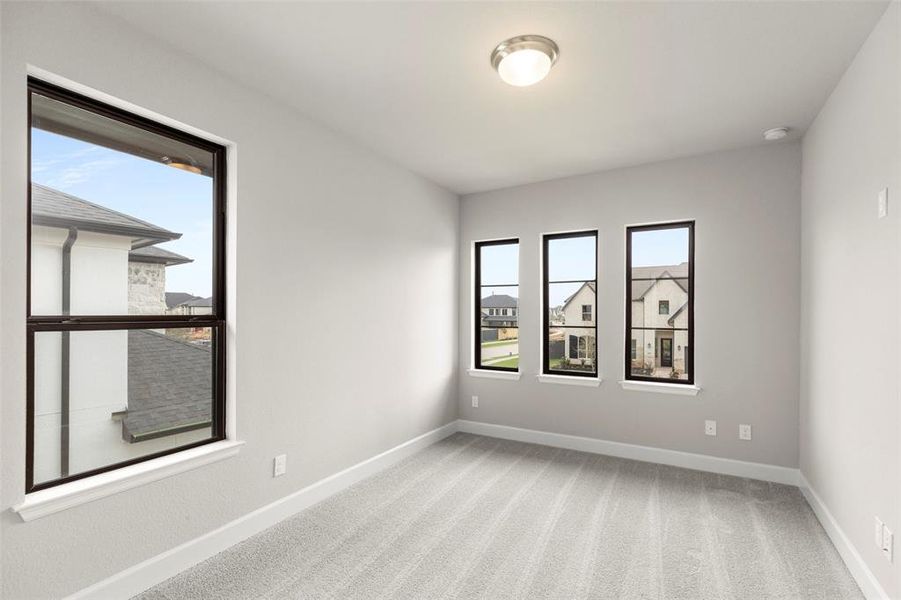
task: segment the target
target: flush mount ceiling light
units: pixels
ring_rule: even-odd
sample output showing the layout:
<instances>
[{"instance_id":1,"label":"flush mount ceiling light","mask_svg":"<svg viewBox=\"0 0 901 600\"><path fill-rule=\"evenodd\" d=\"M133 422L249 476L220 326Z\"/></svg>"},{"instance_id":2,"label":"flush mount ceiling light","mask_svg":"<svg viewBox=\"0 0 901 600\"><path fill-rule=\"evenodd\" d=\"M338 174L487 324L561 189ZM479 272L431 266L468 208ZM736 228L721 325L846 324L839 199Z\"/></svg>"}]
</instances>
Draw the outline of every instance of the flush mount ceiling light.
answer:
<instances>
[{"instance_id":1,"label":"flush mount ceiling light","mask_svg":"<svg viewBox=\"0 0 901 600\"><path fill-rule=\"evenodd\" d=\"M532 85L544 79L557 59L559 52L559 48L555 42L547 37L536 35L521 35L503 41L491 52L491 64L503 81L511 85L520 87Z\"/></svg>"},{"instance_id":2,"label":"flush mount ceiling light","mask_svg":"<svg viewBox=\"0 0 901 600\"><path fill-rule=\"evenodd\" d=\"M777 127L765 131L763 135L766 141L774 141L784 139L788 135L789 129L788 127Z\"/></svg>"}]
</instances>

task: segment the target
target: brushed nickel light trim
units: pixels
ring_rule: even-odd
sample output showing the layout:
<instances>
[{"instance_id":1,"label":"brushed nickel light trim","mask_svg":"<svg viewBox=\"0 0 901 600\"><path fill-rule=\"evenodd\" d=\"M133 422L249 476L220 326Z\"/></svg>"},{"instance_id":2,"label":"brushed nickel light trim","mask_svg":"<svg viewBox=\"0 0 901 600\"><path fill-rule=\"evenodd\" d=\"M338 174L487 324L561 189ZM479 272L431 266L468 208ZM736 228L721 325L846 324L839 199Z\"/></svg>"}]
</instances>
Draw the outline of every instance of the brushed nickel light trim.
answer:
<instances>
[{"instance_id":1,"label":"brushed nickel light trim","mask_svg":"<svg viewBox=\"0 0 901 600\"><path fill-rule=\"evenodd\" d=\"M506 82L515 85L530 85L543 79L547 73L542 74L537 80L524 84L516 84L506 80L500 72L500 65L506 58L517 52L524 50L533 50L538 51L546 55L550 62L548 70L556 63L559 55L559 47L552 39L539 35L519 35L503 41L491 52L490 61L492 66Z\"/></svg>"}]
</instances>

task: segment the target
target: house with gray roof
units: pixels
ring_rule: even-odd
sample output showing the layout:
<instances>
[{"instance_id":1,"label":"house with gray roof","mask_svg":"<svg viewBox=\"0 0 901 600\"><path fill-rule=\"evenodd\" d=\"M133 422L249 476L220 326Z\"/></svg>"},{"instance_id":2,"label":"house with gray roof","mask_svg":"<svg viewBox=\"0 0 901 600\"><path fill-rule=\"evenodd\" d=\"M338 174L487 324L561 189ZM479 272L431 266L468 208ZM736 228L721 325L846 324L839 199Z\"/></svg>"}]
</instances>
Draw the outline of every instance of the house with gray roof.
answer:
<instances>
[{"instance_id":1,"label":"house with gray roof","mask_svg":"<svg viewBox=\"0 0 901 600\"><path fill-rule=\"evenodd\" d=\"M680 264L633 268L631 289L632 317L630 340L630 359L633 373L670 378L675 371L677 375L685 373L688 353L688 287L689 267L687 261Z\"/></svg>"},{"instance_id":2,"label":"house with gray roof","mask_svg":"<svg viewBox=\"0 0 901 600\"><path fill-rule=\"evenodd\" d=\"M59 334L36 335L35 362L39 379L68 378L68 413L97 416L70 430L67 452L71 470L80 471L183 444L208 437L211 424L213 371L208 337L203 341L190 329L73 332L67 338L65 355ZM32 312L37 315L84 315L167 314L171 302L209 304L208 300L188 293L166 298L166 271L193 261L160 245L181 238L181 234L92 202L40 184L32 184ZM58 422L63 410L59 389L52 386L37 386L35 392L36 436L48 436L36 444L40 448L64 450L52 426L43 427L39 421ZM61 458L50 451L34 457L37 476L58 471Z\"/></svg>"},{"instance_id":3,"label":"house with gray roof","mask_svg":"<svg viewBox=\"0 0 901 600\"><path fill-rule=\"evenodd\" d=\"M488 341L518 338L518 298L505 294L493 294L481 299L481 323L483 328L482 341Z\"/></svg>"}]
</instances>

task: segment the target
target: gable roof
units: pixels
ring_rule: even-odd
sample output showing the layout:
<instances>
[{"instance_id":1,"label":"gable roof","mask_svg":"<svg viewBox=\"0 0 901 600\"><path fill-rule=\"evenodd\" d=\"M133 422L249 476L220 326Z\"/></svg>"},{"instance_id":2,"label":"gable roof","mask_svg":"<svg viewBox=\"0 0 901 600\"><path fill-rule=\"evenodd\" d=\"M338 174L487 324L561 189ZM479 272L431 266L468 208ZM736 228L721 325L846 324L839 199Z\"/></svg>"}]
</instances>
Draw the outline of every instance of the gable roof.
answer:
<instances>
[{"instance_id":1,"label":"gable roof","mask_svg":"<svg viewBox=\"0 0 901 600\"><path fill-rule=\"evenodd\" d=\"M129 262L157 263L168 266L178 265L193 262L193 260L184 256L157 246L147 246L129 251Z\"/></svg>"},{"instance_id":2,"label":"gable roof","mask_svg":"<svg viewBox=\"0 0 901 600\"><path fill-rule=\"evenodd\" d=\"M505 294L493 294L489 296L481 299L481 308L509 308L518 306L518 299Z\"/></svg>"},{"instance_id":3,"label":"gable roof","mask_svg":"<svg viewBox=\"0 0 901 600\"><path fill-rule=\"evenodd\" d=\"M668 325L673 325L677 316L687 308L689 302L685 302L679 309L675 311L672 315L667 321Z\"/></svg>"},{"instance_id":4,"label":"gable roof","mask_svg":"<svg viewBox=\"0 0 901 600\"><path fill-rule=\"evenodd\" d=\"M575 293L574 293L565 300L562 306L562 309L565 310L568 305L573 298L587 285L591 291L594 292L596 291L595 282L585 282L577 289Z\"/></svg>"},{"instance_id":5,"label":"gable roof","mask_svg":"<svg viewBox=\"0 0 901 600\"><path fill-rule=\"evenodd\" d=\"M682 290L687 292L687 280L689 276L688 262L684 262L677 265L669 265L646 267L632 267L632 282L631 297L632 301L642 300L649 290L661 279L668 279L674 281Z\"/></svg>"},{"instance_id":6,"label":"gable roof","mask_svg":"<svg viewBox=\"0 0 901 600\"><path fill-rule=\"evenodd\" d=\"M40 184L32 183L31 195L32 220L34 224L68 229L74 227L80 230L124 236L132 238L132 249L181 238L181 234L166 229L136 218Z\"/></svg>"},{"instance_id":7,"label":"gable roof","mask_svg":"<svg viewBox=\"0 0 901 600\"><path fill-rule=\"evenodd\" d=\"M186 301L180 304L180 306L199 307L212 307L212 297L203 298L195 297L194 299Z\"/></svg>"},{"instance_id":8,"label":"gable roof","mask_svg":"<svg viewBox=\"0 0 901 600\"><path fill-rule=\"evenodd\" d=\"M165 292L165 301L168 308L173 308L188 301L201 299L202 298L188 293L178 292Z\"/></svg>"},{"instance_id":9,"label":"gable roof","mask_svg":"<svg viewBox=\"0 0 901 600\"><path fill-rule=\"evenodd\" d=\"M210 426L212 421L212 388L213 366L211 348L184 342L151 330L128 330L128 408L122 419L122 434L125 441L132 443Z\"/></svg>"}]
</instances>

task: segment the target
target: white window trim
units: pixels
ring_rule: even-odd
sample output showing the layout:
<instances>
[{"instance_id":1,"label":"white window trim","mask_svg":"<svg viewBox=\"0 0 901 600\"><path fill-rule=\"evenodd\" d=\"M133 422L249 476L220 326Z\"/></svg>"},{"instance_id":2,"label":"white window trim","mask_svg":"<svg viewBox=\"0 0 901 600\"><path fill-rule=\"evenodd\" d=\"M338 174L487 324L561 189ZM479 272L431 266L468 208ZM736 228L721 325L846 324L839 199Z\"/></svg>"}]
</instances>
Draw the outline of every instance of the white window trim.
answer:
<instances>
[{"instance_id":1,"label":"white window trim","mask_svg":"<svg viewBox=\"0 0 901 600\"><path fill-rule=\"evenodd\" d=\"M601 377L585 377L561 375L538 374L537 377L540 383L560 384L589 387L598 387L603 380Z\"/></svg>"},{"instance_id":2,"label":"white window trim","mask_svg":"<svg viewBox=\"0 0 901 600\"><path fill-rule=\"evenodd\" d=\"M653 382L629 380L623 380L619 382L623 390L647 392L676 395L696 396L701 391L700 387L696 385L669 383Z\"/></svg>"},{"instance_id":3,"label":"white window trim","mask_svg":"<svg viewBox=\"0 0 901 600\"><path fill-rule=\"evenodd\" d=\"M521 375L518 371L514 372L508 371L499 371L470 368L467 371L470 376L480 378L511 380L519 380Z\"/></svg>"},{"instance_id":4,"label":"white window trim","mask_svg":"<svg viewBox=\"0 0 901 600\"><path fill-rule=\"evenodd\" d=\"M11 508L26 522L99 499L234 456L238 453L244 442L239 441L223 440L128 466L104 473L27 494L22 502Z\"/></svg>"}]
</instances>

